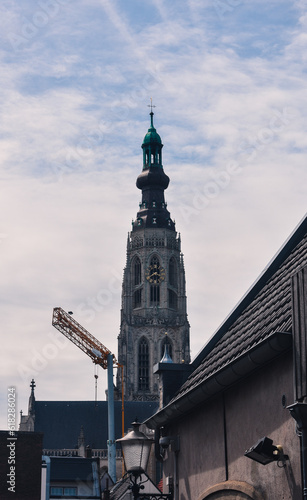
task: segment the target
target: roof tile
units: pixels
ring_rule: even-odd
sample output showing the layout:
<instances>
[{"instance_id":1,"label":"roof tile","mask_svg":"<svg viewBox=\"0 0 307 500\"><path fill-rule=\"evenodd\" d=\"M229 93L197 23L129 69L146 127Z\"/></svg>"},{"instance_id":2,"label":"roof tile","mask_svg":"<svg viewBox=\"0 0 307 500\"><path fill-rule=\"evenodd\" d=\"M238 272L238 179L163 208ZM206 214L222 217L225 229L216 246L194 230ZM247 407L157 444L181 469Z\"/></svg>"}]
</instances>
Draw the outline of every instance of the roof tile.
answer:
<instances>
[{"instance_id":1,"label":"roof tile","mask_svg":"<svg viewBox=\"0 0 307 500\"><path fill-rule=\"evenodd\" d=\"M291 308L291 276L302 267L307 265L307 238L306 233L301 240L267 280L256 295L246 306L244 310L233 321L220 339L207 354L196 369L192 373L172 401L171 404L195 388L202 382L250 349L276 332L291 332L292 327Z\"/></svg>"}]
</instances>

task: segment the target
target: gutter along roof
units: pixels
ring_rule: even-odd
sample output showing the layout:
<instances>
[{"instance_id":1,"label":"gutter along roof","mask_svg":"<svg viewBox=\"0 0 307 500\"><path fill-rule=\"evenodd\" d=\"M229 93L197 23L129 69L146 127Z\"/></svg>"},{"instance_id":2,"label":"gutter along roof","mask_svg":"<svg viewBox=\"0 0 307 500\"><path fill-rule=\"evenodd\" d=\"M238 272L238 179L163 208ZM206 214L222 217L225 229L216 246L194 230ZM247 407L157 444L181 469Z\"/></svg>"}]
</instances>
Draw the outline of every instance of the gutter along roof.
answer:
<instances>
[{"instance_id":1,"label":"gutter along roof","mask_svg":"<svg viewBox=\"0 0 307 500\"><path fill-rule=\"evenodd\" d=\"M292 347L291 276L301 268L307 265L307 215L302 221L267 267L213 336L197 356L192 363L194 370L169 404L163 408L145 422L150 427L159 427L190 411L198 404L202 403L227 387L233 384L253 371Z\"/></svg>"}]
</instances>

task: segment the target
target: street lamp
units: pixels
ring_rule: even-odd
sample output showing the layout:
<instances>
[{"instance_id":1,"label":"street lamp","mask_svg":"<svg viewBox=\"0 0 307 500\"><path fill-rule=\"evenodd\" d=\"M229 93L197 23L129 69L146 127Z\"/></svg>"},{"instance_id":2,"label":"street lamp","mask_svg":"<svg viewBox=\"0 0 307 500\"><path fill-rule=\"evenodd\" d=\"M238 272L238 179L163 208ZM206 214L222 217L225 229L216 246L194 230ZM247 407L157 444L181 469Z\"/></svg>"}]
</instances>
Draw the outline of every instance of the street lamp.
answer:
<instances>
[{"instance_id":1,"label":"street lamp","mask_svg":"<svg viewBox=\"0 0 307 500\"><path fill-rule=\"evenodd\" d=\"M130 477L132 491L134 500L141 498L140 491L144 489L143 483L147 482L149 480L141 481L141 476L146 470L150 453L151 446L154 441L153 439L149 438L139 430L141 424L136 421L132 423L133 430L128 433L127 435L115 441L121 445L122 453L124 458L125 468ZM148 493L142 498L154 499L171 499L173 495L167 494Z\"/></svg>"},{"instance_id":2,"label":"street lamp","mask_svg":"<svg viewBox=\"0 0 307 500\"><path fill-rule=\"evenodd\" d=\"M139 497L139 491L144 488L143 484L137 481L143 472L144 473L147 467L150 451L153 440L149 438L139 430L141 424L136 421L132 423L133 429L127 435L115 441L121 444L122 453L124 458L125 468L129 475L130 473L131 487L135 500Z\"/></svg>"},{"instance_id":3,"label":"street lamp","mask_svg":"<svg viewBox=\"0 0 307 500\"><path fill-rule=\"evenodd\" d=\"M136 421L132 423L133 430L128 433L127 435L120 439L116 440L121 446L125 464L126 471L131 474L135 476L139 476L146 470L148 462L151 446L153 442L153 439L148 438L145 434L140 431L139 428L141 424Z\"/></svg>"}]
</instances>

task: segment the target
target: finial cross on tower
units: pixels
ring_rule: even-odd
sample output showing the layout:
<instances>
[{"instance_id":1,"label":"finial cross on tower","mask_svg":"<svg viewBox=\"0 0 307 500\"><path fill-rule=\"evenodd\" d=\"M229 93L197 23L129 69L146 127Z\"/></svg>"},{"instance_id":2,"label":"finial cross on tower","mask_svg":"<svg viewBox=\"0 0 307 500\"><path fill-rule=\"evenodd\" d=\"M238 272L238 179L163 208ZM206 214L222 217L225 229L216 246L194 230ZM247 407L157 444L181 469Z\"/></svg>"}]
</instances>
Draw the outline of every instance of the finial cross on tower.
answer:
<instances>
[{"instance_id":1,"label":"finial cross on tower","mask_svg":"<svg viewBox=\"0 0 307 500\"><path fill-rule=\"evenodd\" d=\"M153 113L153 108L157 107L156 106L152 104L152 98L150 98L151 103L148 105L147 106L151 108L151 113Z\"/></svg>"},{"instance_id":2,"label":"finial cross on tower","mask_svg":"<svg viewBox=\"0 0 307 500\"><path fill-rule=\"evenodd\" d=\"M34 389L36 386L34 379L32 379L30 386L32 390L33 392L34 390Z\"/></svg>"}]
</instances>

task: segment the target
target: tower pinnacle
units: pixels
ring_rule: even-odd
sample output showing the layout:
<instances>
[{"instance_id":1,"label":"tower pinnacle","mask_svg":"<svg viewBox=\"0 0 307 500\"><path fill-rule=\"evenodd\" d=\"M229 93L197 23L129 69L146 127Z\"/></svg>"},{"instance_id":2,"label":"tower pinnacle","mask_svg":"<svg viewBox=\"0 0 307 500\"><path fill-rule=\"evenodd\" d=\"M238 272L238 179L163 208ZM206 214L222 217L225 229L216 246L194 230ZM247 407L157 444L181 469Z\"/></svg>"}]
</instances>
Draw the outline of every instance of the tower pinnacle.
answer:
<instances>
[{"instance_id":1,"label":"tower pinnacle","mask_svg":"<svg viewBox=\"0 0 307 500\"><path fill-rule=\"evenodd\" d=\"M166 207L167 206L164 197L164 190L169 186L169 177L164 173L162 162L162 149L163 145L161 139L154 126L153 121L153 111L151 110L150 114L151 120L151 124L145 136L142 144L143 154L143 168L141 174L138 176L136 184L139 189L142 190L142 201L140 205L140 210L137 215L137 219L133 224L133 231L147 227L158 228L168 228L175 231L175 226ZM150 107L153 107L152 102Z\"/></svg>"},{"instance_id":2,"label":"tower pinnacle","mask_svg":"<svg viewBox=\"0 0 307 500\"><path fill-rule=\"evenodd\" d=\"M34 379L32 379L31 382L30 386L31 388L31 393L29 399L28 410L28 414L31 415L34 413L35 409L35 400L34 389L36 386Z\"/></svg>"},{"instance_id":3,"label":"tower pinnacle","mask_svg":"<svg viewBox=\"0 0 307 500\"><path fill-rule=\"evenodd\" d=\"M143 170L137 178L136 186L142 191L142 198L136 218L132 224L132 229L128 236L126 259L123 281L121 319L120 333L118 337L118 360L124 367L123 381L125 398L130 401L159 401L159 382L153 373L153 365L159 362L166 350L169 354L163 358L163 362L190 363L189 340L189 326L186 309L185 275L181 253L180 239L177 235L174 222L171 218L164 197L164 192L169 183L169 177L165 174L162 163L162 142L153 122L153 105L151 99L150 110L150 126L142 142L143 156ZM120 392L122 373L118 373L117 386ZM167 338L164 331L168 332Z\"/></svg>"}]
</instances>

